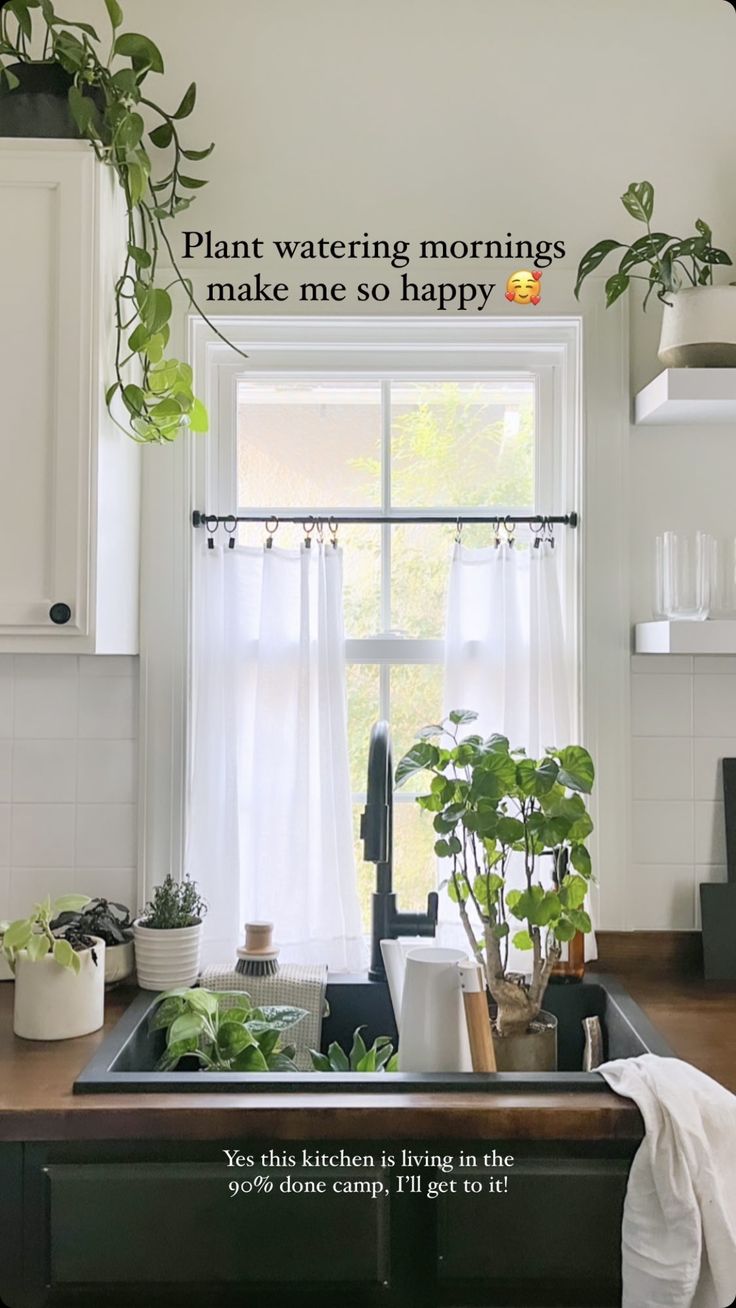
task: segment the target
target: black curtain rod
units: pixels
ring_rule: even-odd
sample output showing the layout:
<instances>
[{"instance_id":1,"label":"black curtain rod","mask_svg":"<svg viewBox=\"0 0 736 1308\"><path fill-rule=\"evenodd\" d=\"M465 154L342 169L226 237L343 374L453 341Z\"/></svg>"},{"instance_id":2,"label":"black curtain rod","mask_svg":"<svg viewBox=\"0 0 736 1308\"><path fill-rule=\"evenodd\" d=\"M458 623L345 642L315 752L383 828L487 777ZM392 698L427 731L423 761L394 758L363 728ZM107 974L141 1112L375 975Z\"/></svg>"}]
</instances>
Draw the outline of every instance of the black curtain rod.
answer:
<instances>
[{"instance_id":1,"label":"black curtain rod","mask_svg":"<svg viewBox=\"0 0 736 1308\"><path fill-rule=\"evenodd\" d=\"M530 525L542 528L545 524L566 526L577 528L579 521L578 513L574 511L564 515L516 515L512 514L494 515L475 515L463 513L448 515L431 515L413 516L398 514L384 516L350 515L337 515L325 513L303 514L296 516L285 515L243 514L216 515L194 510L192 514L192 524L194 528L204 527L213 530L221 524L233 529L238 523L256 523L275 522L302 525L319 522L340 525L359 524L370 525L433 524L499 524Z\"/></svg>"}]
</instances>

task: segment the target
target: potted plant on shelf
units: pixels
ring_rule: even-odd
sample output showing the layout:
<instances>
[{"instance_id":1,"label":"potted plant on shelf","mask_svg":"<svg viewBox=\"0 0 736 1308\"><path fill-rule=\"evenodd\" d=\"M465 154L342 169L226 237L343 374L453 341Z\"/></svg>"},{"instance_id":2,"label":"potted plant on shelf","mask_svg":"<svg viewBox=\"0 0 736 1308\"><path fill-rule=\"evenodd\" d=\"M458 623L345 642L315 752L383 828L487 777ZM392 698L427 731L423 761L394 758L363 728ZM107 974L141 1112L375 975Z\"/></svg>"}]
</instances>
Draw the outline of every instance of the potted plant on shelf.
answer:
<instances>
[{"instance_id":1,"label":"potted plant on shelf","mask_svg":"<svg viewBox=\"0 0 736 1308\"><path fill-rule=\"evenodd\" d=\"M575 292L577 298L583 282L614 250L624 250L618 268L605 283L606 303L609 307L637 281L645 283L644 309L653 292L664 306L658 357L665 366L727 367L736 365L736 285L713 286L713 266L732 264L731 256L713 245L711 227L701 219L695 221L695 234L683 239L652 229L654 189L649 181L630 184L621 199L627 212L646 227L646 232L629 244L613 239L603 240L587 251L579 263Z\"/></svg>"},{"instance_id":2,"label":"potted plant on shelf","mask_svg":"<svg viewBox=\"0 0 736 1308\"><path fill-rule=\"evenodd\" d=\"M105 983L108 987L132 976L135 965L133 935L133 926L129 909L125 905L103 898L95 898L90 900L79 910L67 909L59 913L51 924L53 931L63 936L71 932L96 937L105 942Z\"/></svg>"},{"instance_id":3,"label":"potted plant on shelf","mask_svg":"<svg viewBox=\"0 0 736 1308\"><path fill-rule=\"evenodd\" d=\"M168 353L173 286L179 286L188 303L226 344L230 344L197 303L191 283L181 271L169 237L169 224L192 203L206 179L192 176L189 165L206 159L215 145L200 149L185 147L180 135L180 123L191 115L196 103L196 83L192 83L173 112L160 107L146 79L164 74L163 56L153 41L138 33L121 31L124 19L118 0L104 0L112 38L104 47L93 25L60 17L51 0L9 0L0 7L0 136L74 136L88 140L98 159L112 169L124 195L127 217L127 238L120 275L114 287L115 351L106 397L113 421L138 442L170 442L184 431L205 432L209 426L205 407L194 393L191 366ZM172 273L160 278L159 256L166 256ZM136 361L140 375L132 381L128 369ZM163 162L158 170L153 163L159 152Z\"/></svg>"},{"instance_id":4,"label":"potted plant on shelf","mask_svg":"<svg viewBox=\"0 0 736 1308\"><path fill-rule=\"evenodd\" d=\"M35 906L30 916L10 923L3 932L3 952L15 976L14 1011L14 1032L20 1037L33 1040L56 1040L77 1037L99 1029L104 1022L104 976L105 944L103 940L73 928L62 936L51 924L61 913L81 911L89 902L87 896L70 894L52 902L49 898Z\"/></svg>"},{"instance_id":5,"label":"potted plant on shelf","mask_svg":"<svg viewBox=\"0 0 736 1308\"><path fill-rule=\"evenodd\" d=\"M155 888L153 896L141 917L134 924L134 934L136 969L139 987L147 990L164 991L176 987L192 986L199 974L202 927L207 905L197 891L196 883L187 878L177 883L168 873L163 883Z\"/></svg>"},{"instance_id":6,"label":"potted plant on shelf","mask_svg":"<svg viewBox=\"0 0 736 1308\"><path fill-rule=\"evenodd\" d=\"M444 723L423 728L418 741L399 762L395 777L399 786L419 772L431 774L429 790L416 799L420 807L433 815L436 855L449 862L448 895L457 905L472 956L481 964L496 1011L493 1032L498 1070L554 1070L556 1063L556 1020L541 1009L552 967L560 959L562 943L592 929L584 904L593 870L586 841L594 826L581 797L592 790L595 770L589 753L579 745L547 750L543 759L528 758L524 750L511 748L503 735L458 737L460 728L478 718L475 712L455 709ZM509 971L509 943L530 954L531 974L522 976ZM514 862L521 863L521 888L513 888L509 878Z\"/></svg>"}]
</instances>

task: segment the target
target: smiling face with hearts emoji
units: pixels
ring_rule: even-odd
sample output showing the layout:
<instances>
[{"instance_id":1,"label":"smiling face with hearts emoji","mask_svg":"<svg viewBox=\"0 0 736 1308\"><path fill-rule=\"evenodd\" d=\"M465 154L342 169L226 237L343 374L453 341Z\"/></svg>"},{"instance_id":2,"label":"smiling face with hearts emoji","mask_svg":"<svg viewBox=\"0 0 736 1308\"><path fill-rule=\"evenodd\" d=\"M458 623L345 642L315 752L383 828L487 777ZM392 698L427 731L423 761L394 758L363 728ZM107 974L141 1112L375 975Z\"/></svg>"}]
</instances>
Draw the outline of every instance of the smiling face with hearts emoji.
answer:
<instances>
[{"instance_id":1,"label":"smiling face with hearts emoji","mask_svg":"<svg viewBox=\"0 0 736 1308\"><path fill-rule=\"evenodd\" d=\"M518 270L508 278L506 290L506 300L520 304L539 304L541 297L541 279L542 275L541 271Z\"/></svg>"}]
</instances>

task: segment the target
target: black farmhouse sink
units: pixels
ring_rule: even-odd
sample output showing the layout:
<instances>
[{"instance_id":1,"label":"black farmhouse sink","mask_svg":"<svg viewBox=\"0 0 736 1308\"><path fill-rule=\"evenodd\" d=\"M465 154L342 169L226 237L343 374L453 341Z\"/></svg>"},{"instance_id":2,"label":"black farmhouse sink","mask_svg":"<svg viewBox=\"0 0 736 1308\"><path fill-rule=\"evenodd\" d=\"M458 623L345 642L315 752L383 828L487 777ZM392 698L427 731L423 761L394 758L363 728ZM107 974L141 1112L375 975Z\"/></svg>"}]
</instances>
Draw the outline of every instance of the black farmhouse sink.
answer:
<instances>
[{"instance_id":1,"label":"black farmhouse sink","mask_svg":"<svg viewBox=\"0 0 736 1308\"><path fill-rule=\"evenodd\" d=\"M164 1046L164 1032L149 1032L149 1015L159 1000L152 992L141 992L73 1084L75 1093L126 1092L319 1092L372 1091L398 1093L421 1090L510 1092L515 1091L604 1091L607 1085L599 1074L581 1071L584 1043L583 1018L599 1016L603 1030L606 1059L633 1057L648 1052L672 1057L672 1051L638 1006L614 978L601 974L577 984L550 985L543 1006L558 1018L558 1072L550 1073L449 1074L408 1073L336 1074L304 1073L206 1073L197 1069L162 1072L154 1070ZM334 976L327 984L329 1015L323 1024L322 1045L325 1050L333 1039L349 1047L354 1027L364 1024L369 1045L377 1034L390 1034L396 1041L396 1031L387 985L360 977Z\"/></svg>"}]
</instances>

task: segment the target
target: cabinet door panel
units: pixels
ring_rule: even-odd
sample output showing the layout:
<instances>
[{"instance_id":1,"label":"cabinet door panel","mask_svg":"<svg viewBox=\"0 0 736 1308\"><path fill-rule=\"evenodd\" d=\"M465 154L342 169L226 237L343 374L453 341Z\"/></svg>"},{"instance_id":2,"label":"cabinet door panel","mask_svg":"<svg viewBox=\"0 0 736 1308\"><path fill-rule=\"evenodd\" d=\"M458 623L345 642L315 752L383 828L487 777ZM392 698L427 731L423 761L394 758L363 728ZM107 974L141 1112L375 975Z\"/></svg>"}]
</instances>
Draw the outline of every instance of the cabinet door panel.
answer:
<instances>
[{"instance_id":1,"label":"cabinet door panel","mask_svg":"<svg viewBox=\"0 0 736 1308\"><path fill-rule=\"evenodd\" d=\"M50 1165L46 1170L49 1222L46 1258L50 1287L141 1284L148 1286L248 1284L320 1285L336 1283L374 1285L388 1280L388 1199L332 1193L331 1183L340 1173L329 1173L326 1194L281 1194L279 1172L272 1172L273 1191L229 1196L228 1182L253 1176L246 1170L230 1171L203 1163L143 1163ZM319 1180L319 1172L292 1172L305 1180ZM358 1178L365 1181L381 1176L366 1169Z\"/></svg>"},{"instance_id":2,"label":"cabinet door panel","mask_svg":"<svg viewBox=\"0 0 736 1308\"><path fill-rule=\"evenodd\" d=\"M0 484L4 509L0 515L0 634L79 635L87 631L88 598L91 329L94 232L93 165L84 148L74 151L5 149L0 157L0 390L2 397L2 425L0 429ZM48 614L53 604L68 604L72 616L64 626L55 625Z\"/></svg>"}]
</instances>

